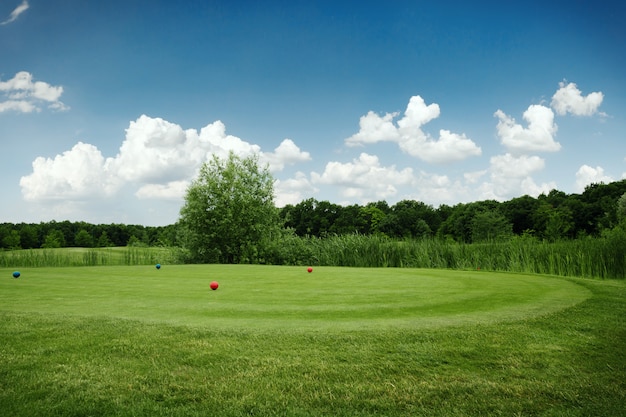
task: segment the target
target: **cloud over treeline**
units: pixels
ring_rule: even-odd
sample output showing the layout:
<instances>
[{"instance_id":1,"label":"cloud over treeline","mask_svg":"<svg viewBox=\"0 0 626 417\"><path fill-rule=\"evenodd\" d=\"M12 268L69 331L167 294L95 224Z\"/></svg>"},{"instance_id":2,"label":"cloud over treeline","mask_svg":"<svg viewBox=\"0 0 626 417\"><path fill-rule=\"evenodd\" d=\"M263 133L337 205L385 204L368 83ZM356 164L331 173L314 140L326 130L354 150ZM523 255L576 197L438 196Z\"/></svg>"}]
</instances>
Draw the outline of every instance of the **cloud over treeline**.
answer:
<instances>
[{"instance_id":1,"label":"cloud over treeline","mask_svg":"<svg viewBox=\"0 0 626 417\"><path fill-rule=\"evenodd\" d=\"M328 189L346 204L384 200L415 199L431 204L452 203L490 199L502 200L525 194L536 196L559 187L554 181L539 182L535 179L548 165L541 153L557 153L568 144L557 141L558 127L555 119L569 115L587 117L598 114L604 95L600 92L583 95L575 84L562 82L552 99L551 108L541 103L530 105L522 114L522 124L499 108L495 112L494 134L503 150L485 158L482 168L462 171L461 162L469 158L479 159L484 153L475 140L495 140L491 138L470 139L463 133L456 133L441 128L436 139L426 131L427 124L438 117L442 111L437 103L427 104L421 96L410 97L403 116L397 112L377 113L369 111L358 120L358 131L344 140L345 151L385 142L396 146L416 163L385 165L381 157L365 150L347 160L337 160L337 155L321 165L321 170L284 175L284 170L313 160L311 153L300 148L294 140L286 138L270 151L226 132L226 126L218 120L199 129L187 129L161 118L144 115L130 122L116 156L105 156L95 145L79 142L70 149L53 157L38 157L32 162L33 173L22 177L20 183L24 198L29 201L82 201L113 198L123 190L131 192L136 199L180 200L203 162L210 160L213 155L224 157L231 151L241 156L256 155L279 178L275 180L276 205L295 204ZM592 182L611 180L601 167L582 165L575 174L577 186L582 187ZM17 77L4 89L30 91L35 97L32 80L26 76ZM58 100L62 91L46 84L39 87L37 96ZM320 153L317 158L329 158L329 153Z\"/></svg>"},{"instance_id":2,"label":"cloud over treeline","mask_svg":"<svg viewBox=\"0 0 626 417\"><path fill-rule=\"evenodd\" d=\"M190 182L195 176L200 166L214 155L225 158L230 151L242 156L258 155L261 163L269 165L270 170L279 171L286 165L309 160L309 153L302 151L289 139L284 139L274 151L264 153L258 146L226 133L225 125L220 121L213 122L199 130L187 129L162 119L143 115L130 123L123 141L116 156L105 158L96 146L80 142L71 149L52 158L38 157L32 164L34 172L21 178L20 184L24 198L31 201L68 199L82 199L111 196L125 186L134 187L136 196L140 198L181 198Z\"/></svg>"}]
</instances>

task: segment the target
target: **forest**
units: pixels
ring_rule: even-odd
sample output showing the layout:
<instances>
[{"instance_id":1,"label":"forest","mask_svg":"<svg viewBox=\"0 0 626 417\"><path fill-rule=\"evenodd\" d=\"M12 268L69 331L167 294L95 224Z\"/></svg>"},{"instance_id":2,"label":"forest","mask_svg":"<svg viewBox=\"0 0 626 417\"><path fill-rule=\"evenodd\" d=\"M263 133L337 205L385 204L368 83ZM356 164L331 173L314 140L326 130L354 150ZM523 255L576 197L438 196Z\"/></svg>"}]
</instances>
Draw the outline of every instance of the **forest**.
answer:
<instances>
[{"instance_id":1,"label":"forest","mask_svg":"<svg viewBox=\"0 0 626 417\"><path fill-rule=\"evenodd\" d=\"M384 236L393 239L437 238L460 243L476 243L501 240L516 236L531 236L542 241L550 242L600 236L604 231L612 229L620 222L620 210L626 210L626 179L606 184L602 183L589 185L581 194L569 194L556 190L534 197L526 195L503 202L488 200L435 207L415 200L403 200L391 205L383 201L359 205L344 206L311 198L296 204L276 209L282 224L297 236L320 238L355 234ZM152 226L113 224L91 224L83 222L71 222L66 220L37 223L0 223L0 249L58 248L63 247L158 246L167 247L181 246L182 235L178 223L166 226Z\"/></svg>"}]
</instances>

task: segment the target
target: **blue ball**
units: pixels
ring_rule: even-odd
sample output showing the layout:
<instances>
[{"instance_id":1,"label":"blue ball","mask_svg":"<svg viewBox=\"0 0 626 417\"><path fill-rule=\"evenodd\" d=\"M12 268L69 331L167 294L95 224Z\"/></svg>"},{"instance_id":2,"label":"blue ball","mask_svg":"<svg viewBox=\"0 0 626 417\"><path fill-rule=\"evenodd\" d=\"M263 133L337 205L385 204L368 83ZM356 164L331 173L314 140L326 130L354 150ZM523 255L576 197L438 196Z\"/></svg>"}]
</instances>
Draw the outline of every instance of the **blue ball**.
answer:
<instances>
[{"instance_id":1,"label":"blue ball","mask_svg":"<svg viewBox=\"0 0 626 417\"><path fill-rule=\"evenodd\" d=\"M20 273L19 271L14 271L16 272L12 272L14 273L12 274L14 278L19 278L21 274Z\"/></svg>"},{"instance_id":2,"label":"blue ball","mask_svg":"<svg viewBox=\"0 0 626 417\"><path fill-rule=\"evenodd\" d=\"M161 268L161 265L160 264L156 264L156 268L159 269Z\"/></svg>"}]
</instances>

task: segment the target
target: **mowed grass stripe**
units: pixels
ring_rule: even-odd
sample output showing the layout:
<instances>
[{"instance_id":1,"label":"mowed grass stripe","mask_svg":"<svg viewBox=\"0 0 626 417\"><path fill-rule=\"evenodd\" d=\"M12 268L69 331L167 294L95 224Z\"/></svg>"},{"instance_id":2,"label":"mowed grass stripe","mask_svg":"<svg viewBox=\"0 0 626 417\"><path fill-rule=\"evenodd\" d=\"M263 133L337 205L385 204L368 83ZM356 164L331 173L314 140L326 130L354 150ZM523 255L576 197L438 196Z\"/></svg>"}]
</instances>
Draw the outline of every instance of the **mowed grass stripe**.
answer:
<instances>
[{"instance_id":1,"label":"mowed grass stripe","mask_svg":"<svg viewBox=\"0 0 626 417\"><path fill-rule=\"evenodd\" d=\"M68 268L30 268L21 270L22 276L18 279L11 278L11 270L0 268L0 309L6 311L95 317L100 316L220 329L263 330L290 329L340 331L373 328L418 328L517 320L557 311L587 299L592 293L572 279L532 275L469 271L405 269L317 267L311 274L302 267L235 265L165 265L159 270L151 266L123 266ZM209 285L214 279L220 283L218 291L212 291Z\"/></svg>"}]
</instances>

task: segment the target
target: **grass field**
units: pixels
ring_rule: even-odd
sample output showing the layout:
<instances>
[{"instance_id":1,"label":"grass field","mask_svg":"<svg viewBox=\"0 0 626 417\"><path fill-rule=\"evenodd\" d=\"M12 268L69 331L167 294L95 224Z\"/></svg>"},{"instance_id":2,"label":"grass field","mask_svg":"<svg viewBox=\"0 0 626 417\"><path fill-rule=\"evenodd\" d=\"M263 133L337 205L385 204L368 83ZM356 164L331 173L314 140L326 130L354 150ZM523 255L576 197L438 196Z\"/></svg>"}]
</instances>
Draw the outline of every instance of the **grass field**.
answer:
<instances>
[{"instance_id":1,"label":"grass field","mask_svg":"<svg viewBox=\"0 0 626 417\"><path fill-rule=\"evenodd\" d=\"M114 266L47 268L20 268L21 278L11 278L12 269L0 268L0 411L9 416L163 415L172 416L367 416L471 416L475 415L626 416L626 283L475 271L317 267L310 275L303 267L232 265L165 265L159 270L151 266ZM221 284L216 292L208 287L213 279Z\"/></svg>"}]
</instances>

